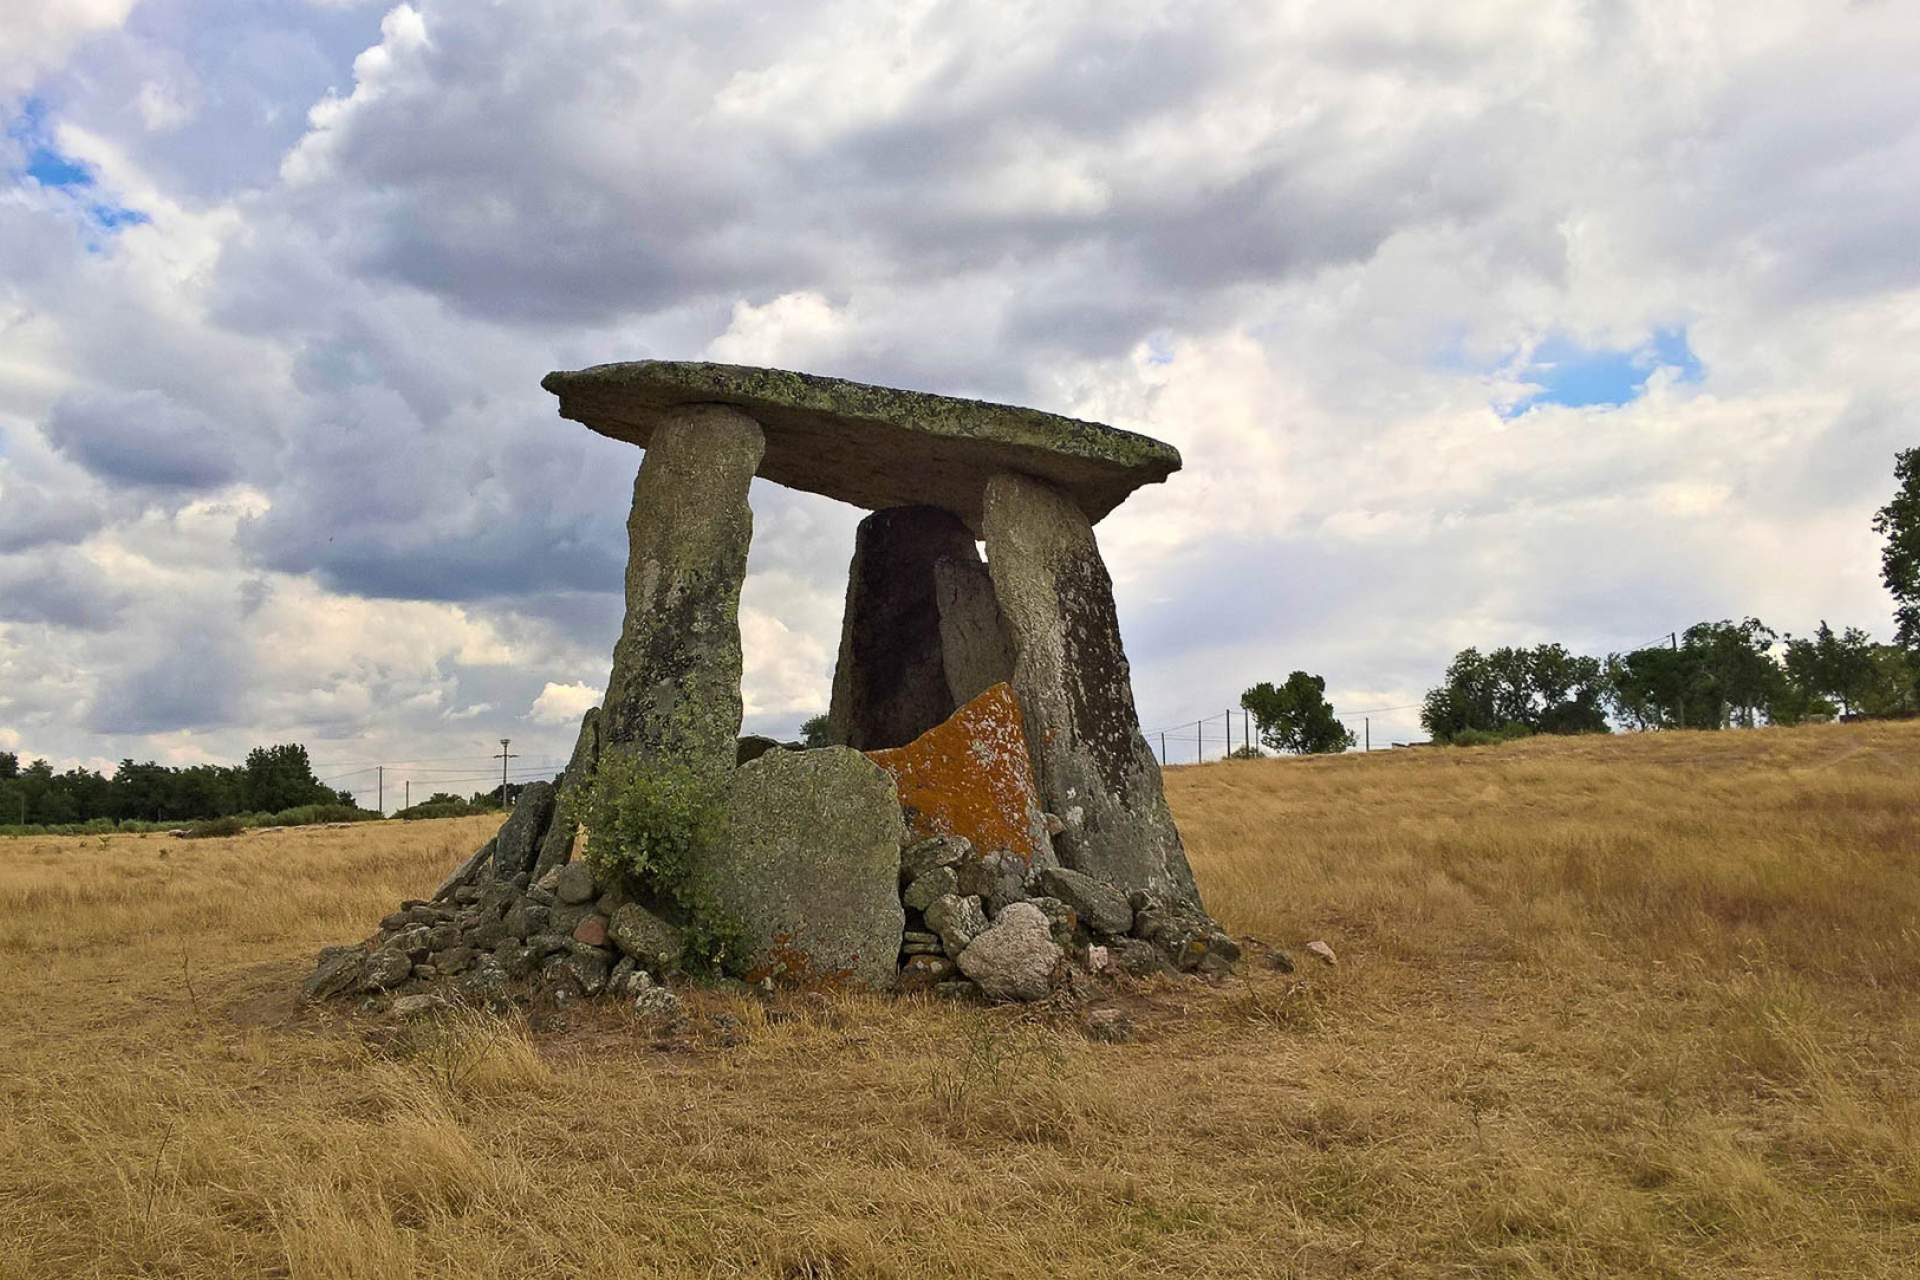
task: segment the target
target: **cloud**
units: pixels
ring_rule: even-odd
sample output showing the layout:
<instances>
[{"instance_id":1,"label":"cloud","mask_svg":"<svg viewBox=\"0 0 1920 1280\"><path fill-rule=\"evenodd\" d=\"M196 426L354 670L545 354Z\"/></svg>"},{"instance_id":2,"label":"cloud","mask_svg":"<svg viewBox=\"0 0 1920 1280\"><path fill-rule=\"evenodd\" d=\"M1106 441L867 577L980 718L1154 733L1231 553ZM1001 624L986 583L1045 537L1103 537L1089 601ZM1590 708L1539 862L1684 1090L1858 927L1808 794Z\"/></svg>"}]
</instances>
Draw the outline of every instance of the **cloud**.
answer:
<instances>
[{"instance_id":1,"label":"cloud","mask_svg":"<svg viewBox=\"0 0 1920 1280\"><path fill-rule=\"evenodd\" d=\"M537 381L547 369L650 356L762 362L1061 410L1171 439L1188 466L1102 523L1146 717L1188 721L1299 665L1323 672L1342 710L1413 701L1459 644L1548 639L1621 646L1705 617L1757 611L1784 627L1822 616L1885 628L1867 513L1883 499L1920 390L1920 263L1909 246L1920 186L1920 41L1896 6L1785 4L1723 12L1492 3L1292 9L1215 0L1173 9L1074 1L1022 8L653 2L251 6L217 15L187 0L47 8L0 39L0 94L14 129L0 156L0 722L61 759L181 751L228 759L259 740L312 738L318 760L486 755L500 735L533 760L566 755L574 712L543 717L550 690L593 690L619 630L625 522L638 452L560 420ZM825 704L857 511L759 484L743 622L749 726L783 734ZM107 233L88 202L149 215Z\"/></svg>"},{"instance_id":2,"label":"cloud","mask_svg":"<svg viewBox=\"0 0 1920 1280\"><path fill-rule=\"evenodd\" d=\"M576 724L586 712L599 704L605 690L580 683L563 684L548 681L533 702L527 716L536 722L550 724Z\"/></svg>"},{"instance_id":3,"label":"cloud","mask_svg":"<svg viewBox=\"0 0 1920 1280\"><path fill-rule=\"evenodd\" d=\"M138 486L184 490L218 488L238 478L238 465L219 428L208 417L153 390L128 393L83 391L69 394L55 404L45 423L45 435L54 447L104 480Z\"/></svg>"}]
</instances>

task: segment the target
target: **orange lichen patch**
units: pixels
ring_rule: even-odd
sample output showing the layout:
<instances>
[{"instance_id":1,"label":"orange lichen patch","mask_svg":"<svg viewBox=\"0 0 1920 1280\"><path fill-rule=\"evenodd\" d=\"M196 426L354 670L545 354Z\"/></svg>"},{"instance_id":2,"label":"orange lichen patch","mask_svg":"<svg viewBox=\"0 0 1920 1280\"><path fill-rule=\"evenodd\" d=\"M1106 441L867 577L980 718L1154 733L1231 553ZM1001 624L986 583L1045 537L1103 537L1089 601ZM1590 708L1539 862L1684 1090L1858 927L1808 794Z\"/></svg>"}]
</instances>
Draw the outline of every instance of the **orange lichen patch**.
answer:
<instances>
[{"instance_id":1,"label":"orange lichen patch","mask_svg":"<svg viewBox=\"0 0 1920 1280\"><path fill-rule=\"evenodd\" d=\"M965 837L981 852L1007 850L1030 859L1038 852L1041 826L1039 801L1018 701L1010 685L1003 682L988 688L942 723L905 746L865 753L895 779L910 834L918 839L947 834Z\"/></svg>"}]
</instances>

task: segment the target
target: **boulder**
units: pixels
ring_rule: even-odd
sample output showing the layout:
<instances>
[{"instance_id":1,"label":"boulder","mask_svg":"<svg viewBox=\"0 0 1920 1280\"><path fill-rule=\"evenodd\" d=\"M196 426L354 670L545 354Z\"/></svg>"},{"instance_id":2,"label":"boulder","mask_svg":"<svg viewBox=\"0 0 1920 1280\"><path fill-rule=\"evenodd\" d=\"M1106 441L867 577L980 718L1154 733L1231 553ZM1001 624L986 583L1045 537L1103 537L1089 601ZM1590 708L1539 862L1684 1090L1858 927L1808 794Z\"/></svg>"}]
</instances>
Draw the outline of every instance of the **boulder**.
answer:
<instances>
[{"instance_id":1,"label":"boulder","mask_svg":"<svg viewBox=\"0 0 1920 1280\"><path fill-rule=\"evenodd\" d=\"M609 940L622 952L640 965L656 973L665 973L678 965L685 949L686 940L683 930L638 903L630 902L618 908L612 915L608 931Z\"/></svg>"},{"instance_id":2,"label":"boulder","mask_svg":"<svg viewBox=\"0 0 1920 1280\"><path fill-rule=\"evenodd\" d=\"M935 901L925 909L927 926L939 936L946 954L956 957L978 936L988 928L988 921L978 896L947 895Z\"/></svg>"},{"instance_id":3,"label":"boulder","mask_svg":"<svg viewBox=\"0 0 1920 1280\"><path fill-rule=\"evenodd\" d=\"M912 837L960 836L978 850L1012 852L1031 865L1055 864L1040 806L1019 705L1010 685L997 684L956 711L949 719L902 747L870 752L870 757L894 778Z\"/></svg>"},{"instance_id":4,"label":"boulder","mask_svg":"<svg viewBox=\"0 0 1920 1280\"><path fill-rule=\"evenodd\" d=\"M1040 892L1061 900L1072 906L1089 929L1098 934L1110 936L1125 936L1132 927L1134 913L1126 893L1080 872L1065 868L1044 868L1035 874L1035 886Z\"/></svg>"},{"instance_id":5,"label":"boulder","mask_svg":"<svg viewBox=\"0 0 1920 1280\"><path fill-rule=\"evenodd\" d=\"M1199 894L1164 794L1159 766L1140 732L1108 574L1085 512L1066 492L1031 476L1008 473L993 477L986 486L982 526L994 588L1016 654L1013 681L1046 811L1058 816L1065 828L1054 842L1059 863L1122 889L1147 889L1200 911Z\"/></svg>"},{"instance_id":6,"label":"boulder","mask_svg":"<svg viewBox=\"0 0 1920 1280\"><path fill-rule=\"evenodd\" d=\"M498 837L490 839L445 879L432 895L433 901L441 901L453 897L457 890L472 884L492 864Z\"/></svg>"},{"instance_id":7,"label":"boulder","mask_svg":"<svg viewBox=\"0 0 1920 1280\"><path fill-rule=\"evenodd\" d=\"M592 870L583 862L570 862L561 868L553 890L558 901L563 904L572 905L587 903L596 898L597 889Z\"/></svg>"},{"instance_id":8,"label":"boulder","mask_svg":"<svg viewBox=\"0 0 1920 1280\"><path fill-rule=\"evenodd\" d=\"M307 1000L318 1000L350 992L360 987L366 962L366 953L358 946L327 947L321 954L316 968L305 981L303 988Z\"/></svg>"},{"instance_id":9,"label":"boulder","mask_svg":"<svg viewBox=\"0 0 1920 1280\"><path fill-rule=\"evenodd\" d=\"M988 852L967 857L956 866L958 894L980 896L989 916L996 916L1007 904L1028 898L1027 885L1031 870L1027 862L1017 854L1002 852Z\"/></svg>"},{"instance_id":10,"label":"boulder","mask_svg":"<svg viewBox=\"0 0 1920 1280\"><path fill-rule=\"evenodd\" d=\"M550 782L534 781L522 787L511 813L495 838L494 878L499 881L510 881L531 871L542 839L553 816L556 791Z\"/></svg>"},{"instance_id":11,"label":"boulder","mask_svg":"<svg viewBox=\"0 0 1920 1280\"><path fill-rule=\"evenodd\" d=\"M571 935L574 940L595 947L605 946L608 942L608 918L596 912L581 920L576 926Z\"/></svg>"},{"instance_id":12,"label":"boulder","mask_svg":"<svg viewBox=\"0 0 1920 1280\"><path fill-rule=\"evenodd\" d=\"M643 972L634 975L629 984L629 990L633 996L635 1012L650 1021L666 1024L671 1024L680 1018L683 1008L681 998L671 990L655 984L647 974Z\"/></svg>"},{"instance_id":13,"label":"boulder","mask_svg":"<svg viewBox=\"0 0 1920 1280\"><path fill-rule=\"evenodd\" d=\"M723 836L697 866L691 901L707 905L740 934L752 956L746 968L749 981L771 976L803 981L847 979L879 990L892 987L904 918L898 890L899 849L904 831L898 798L888 773L854 750L834 747L808 751L771 753L735 771L730 789Z\"/></svg>"},{"instance_id":14,"label":"boulder","mask_svg":"<svg viewBox=\"0 0 1920 1280\"><path fill-rule=\"evenodd\" d=\"M900 879L903 884L909 883L930 871L958 863L972 851L971 843L963 837L949 836L937 836L912 843L902 851Z\"/></svg>"},{"instance_id":15,"label":"boulder","mask_svg":"<svg viewBox=\"0 0 1920 1280\"><path fill-rule=\"evenodd\" d=\"M1044 998L1052 988L1053 975L1063 954L1051 937L1050 924L1043 911L1028 902L1012 903L957 956L958 968L990 999L1008 1001L1032 1001Z\"/></svg>"},{"instance_id":16,"label":"boulder","mask_svg":"<svg viewBox=\"0 0 1920 1280\"><path fill-rule=\"evenodd\" d=\"M372 991L384 991L404 983L412 974L413 962L405 951L384 948L372 952L367 958L361 977L362 989Z\"/></svg>"},{"instance_id":17,"label":"boulder","mask_svg":"<svg viewBox=\"0 0 1920 1280\"><path fill-rule=\"evenodd\" d=\"M924 911L938 898L955 894L958 890L959 883L958 874L951 866L942 866L934 869L915 879L908 887L902 896L902 902L909 910Z\"/></svg>"}]
</instances>

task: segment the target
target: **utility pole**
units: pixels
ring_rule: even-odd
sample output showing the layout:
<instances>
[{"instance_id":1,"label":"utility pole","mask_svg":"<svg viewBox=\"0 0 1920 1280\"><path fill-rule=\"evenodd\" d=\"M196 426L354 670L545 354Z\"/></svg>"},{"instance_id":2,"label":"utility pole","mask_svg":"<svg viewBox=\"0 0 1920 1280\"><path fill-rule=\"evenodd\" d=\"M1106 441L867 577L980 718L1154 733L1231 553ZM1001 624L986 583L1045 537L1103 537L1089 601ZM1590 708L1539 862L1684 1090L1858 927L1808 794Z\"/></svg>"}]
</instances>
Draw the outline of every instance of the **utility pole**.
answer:
<instances>
[{"instance_id":1,"label":"utility pole","mask_svg":"<svg viewBox=\"0 0 1920 1280\"><path fill-rule=\"evenodd\" d=\"M376 811L381 813L384 818L384 766L377 766L377 798Z\"/></svg>"},{"instance_id":2,"label":"utility pole","mask_svg":"<svg viewBox=\"0 0 1920 1280\"><path fill-rule=\"evenodd\" d=\"M1364 745L1363 749L1370 752L1370 717L1363 717Z\"/></svg>"},{"instance_id":3,"label":"utility pole","mask_svg":"<svg viewBox=\"0 0 1920 1280\"><path fill-rule=\"evenodd\" d=\"M1167 748L1166 735L1163 730L1160 734L1160 758L1163 766L1170 763L1167 753ZM24 813L24 797L23 799L23 815Z\"/></svg>"},{"instance_id":4,"label":"utility pole","mask_svg":"<svg viewBox=\"0 0 1920 1280\"><path fill-rule=\"evenodd\" d=\"M1196 721L1196 763L1204 763L1204 721Z\"/></svg>"},{"instance_id":5,"label":"utility pole","mask_svg":"<svg viewBox=\"0 0 1920 1280\"><path fill-rule=\"evenodd\" d=\"M508 749L510 742L510 738L501 738L500 742L502 750L496 757L502 759L502 778L500 802L502 810L507 809L508 761L512 758L517 758L516 753L510 753Z\"/></svg>"},{"instance_id":6,"label":"utility pole","mask_svg":"<svg viewBox=\"0 0 1920 1280\"><path fill-rule=\"evenodd\" d=\"M404 804L404 808L411 808L410 799L410 778L404 782L404 793L405 797Z\"/></svg>"}]
</instances>

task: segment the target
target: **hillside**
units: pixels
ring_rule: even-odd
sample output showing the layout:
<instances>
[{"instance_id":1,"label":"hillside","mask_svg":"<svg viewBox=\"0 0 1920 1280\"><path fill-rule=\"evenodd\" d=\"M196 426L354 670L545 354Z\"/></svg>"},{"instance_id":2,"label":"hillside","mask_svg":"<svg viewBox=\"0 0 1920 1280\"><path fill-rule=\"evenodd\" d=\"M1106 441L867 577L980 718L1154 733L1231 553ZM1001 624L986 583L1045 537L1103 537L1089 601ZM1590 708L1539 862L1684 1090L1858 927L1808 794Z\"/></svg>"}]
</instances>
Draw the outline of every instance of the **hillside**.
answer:
<instances>
[{"instance_id":1,"label":"hillside","mask_svg":"<svg viewBox=\"0 0 1920 1280\"><path fill-rule=\"evenodd\" d=\"M1210 907L1233 929L1291 951L1296 974L1257 965L1221 988L1165 983L1133 996L1134 1043L1092 1043L1069 1016L846 997L773 1003L711 993L687 1034L656 1042L619 1010L582 1011L564 1034L472 1019L404 1027L299 1006L291 996L319 946L361 933L399 897L423 892L495 819L276 831L196 842L129 836L0 841L0 1276L775 1275L779 1276L1226 1275L1911 1276L1920 1239L1920 723L1524 742L1496 748L1218 764L1170 770L1168 788ZM1317 937L1337 949L1337 968L1311 961L1299 947Z\"/></svg>"}]
</instances>

